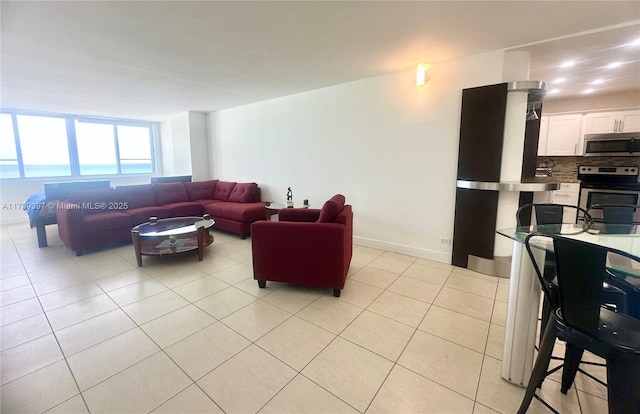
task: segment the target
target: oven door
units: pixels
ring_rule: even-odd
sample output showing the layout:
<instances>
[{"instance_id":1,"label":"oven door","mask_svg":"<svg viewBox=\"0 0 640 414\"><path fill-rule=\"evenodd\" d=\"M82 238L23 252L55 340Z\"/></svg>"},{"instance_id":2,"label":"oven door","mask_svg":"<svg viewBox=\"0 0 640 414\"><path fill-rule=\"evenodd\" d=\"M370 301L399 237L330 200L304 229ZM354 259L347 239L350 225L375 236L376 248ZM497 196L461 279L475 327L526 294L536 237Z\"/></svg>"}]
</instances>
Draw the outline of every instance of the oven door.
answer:
<instances>
[{"instance_id":1,"label":"oven door","mask_svg":"<svg viewBox=\"0 0 640 414\"><path fill-rule=\"evenodd\" d=\"M579 202L579 207L586 209L596 222L603 222L603 215L602 210L595 209L590 210L593 205L598 204L613 204L638 205L640 192L631 190L619 190L592 188L582 188L580 193ZM640 207L634 214L633 222L640 225Z\"/></svg>"}]
</instances>

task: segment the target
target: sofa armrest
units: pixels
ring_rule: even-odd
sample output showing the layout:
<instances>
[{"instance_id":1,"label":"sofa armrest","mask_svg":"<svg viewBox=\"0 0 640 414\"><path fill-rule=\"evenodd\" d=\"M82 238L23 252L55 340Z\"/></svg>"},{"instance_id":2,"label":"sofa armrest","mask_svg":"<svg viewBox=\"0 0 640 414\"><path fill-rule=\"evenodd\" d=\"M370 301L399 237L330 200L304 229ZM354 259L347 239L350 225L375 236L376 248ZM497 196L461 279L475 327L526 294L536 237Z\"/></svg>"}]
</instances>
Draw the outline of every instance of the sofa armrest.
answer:
<instances>
[{"instance_id":1,"label":"sofa armrest","mask_svg":"<svg viewBox=\"0 0 640 414\"><path fill-rule=\"evenodd\" d=\"M56 210L56 219L58 226L58 231L60 238L64 241L66 245L75 250L75 249L79 248L82 241L82 235L84 227L83 222L83 217L84 215L80 205L72 203L66 202L58 206Z\"/></svg>"},{"instance_id":2,"label":"sofa armrest","mask_svg":"<svg viewBox=\"0 0 640 414\"><path fill-rule=\"evenodd\" d=\"M289 208L285 208L278 211L278 217L279 221L296 222L316 222L320 215L320 209Z\"/></svg>"},{"instance_id":3,"label":"sofa armrest","mask_svg":"<svg viewBox=\"0 0 640 414\"><path fill-rule=\"evenodd\" d=\"M301 278L308 280L318 280L332 278L337 281L332 286L341 288L344 283L344 276L347 272L344 268L345 236L346 229L344 225L332 223L269 222L259 221L252 224L251 233L254 273L255 279L272 280L278 280L271 277L275 275L282 280L294 281Z\"/></svg>"}]
</instances>

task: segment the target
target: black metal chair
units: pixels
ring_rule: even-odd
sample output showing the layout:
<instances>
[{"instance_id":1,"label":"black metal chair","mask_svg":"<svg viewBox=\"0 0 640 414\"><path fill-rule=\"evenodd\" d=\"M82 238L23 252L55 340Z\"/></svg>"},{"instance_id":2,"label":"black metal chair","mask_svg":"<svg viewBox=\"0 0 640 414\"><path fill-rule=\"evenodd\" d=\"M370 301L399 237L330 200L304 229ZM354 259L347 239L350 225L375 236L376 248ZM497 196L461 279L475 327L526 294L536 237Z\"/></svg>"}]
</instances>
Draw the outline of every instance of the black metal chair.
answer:
<instances>
[{"instance_id":1,"label":"black metal chair","mask_svg":"<svg viewBox=\"0 0 640 414\"><path fill-rule=\"evenodd\" d=\"M535 224L544 227L544 233L549 234L557 234L581 232L590 227L593 221L588 211L577 206L561 204L539 203L533 204L526 204L520 207L516 213L517 226L519 227L532 225L532 218L535 218ZM546 252L543 276L549 295L545 295L543 302L543 306L541 320L541 332L544 332L548 320L553 309L558 306L555 277L555 257L553 252ZM576 228L570 228L564 232L562 228L565 208L576 212L576 222L578 218L582 216L581 225Z\"/></svg>"},{"instance_id":2,"label":"black metal chair","mask_svg":"<svg viewBox=\"0 0 640 414\"><path fill-rule=\"evenodd\" d=\"M616 204L593 204L589 210L602 210L604 224L633 224L634 220L633 219L634 214L639 207L638 205Z\"/></svg>"},{"instance_id":3,"label":"black metal chair","mask_svg":"<svg viewBox=\"0 0 640 414\"><path fill-rule=\"evenodd\" d=\"M532 217L535 221L534 228L543 229L542 233L547 234L564 235L580 233L588 230L593 223L591 216L587 210L572 205L543 203L541 204L525 204L517 210L516 217L518 226L530 226ZM556 260L554 252L546 251L544 267L542 274L543 291L545 292L542 308L540 328L540 344L542 341L542 337L552 313L559 307L559 303L556 270ZM561 390L563 394L567 393L573 383L583 351L571 344L567 344L564 358L552 356L552 359L564 361L552 371L562 369L563 383ZM625 292L615 286L604 284L603 302L619 310L625 310L627 301ZM576 216L575 221L580 225L563 227L563 222L565 209L575 210ZM589 363L595 365L602 365L594 363Z\"/></svg>"},{"instance_id":4,"label":"black metal chair","mask_svg":"<svg viewBox=\"0 0 640 414\"><path fill-rule=\"evenodd\" d=\"M589 211L594 210L602 210L603 219L604 225L602 229L602 233L613 234L627 234L634 231L634 215L636 211L640 206L635 205L615 204L594 204ZM626 303L627 313L637 318L640 318L640 279L626 274L620 271L616 272L611 272L609 283L625 292L627 298ZM624 261L614 255L610 255L610 260L620 262Z\"/></svg>"},{"instance_id":5,"label":"black metal chair","mask_svg":"<svg viewBox=\"0 0 640 414\"><path fill-rule=\"evenodd\" d=\"M602 306L603 300L603 284L607 275L607 255L613 253L637 262L638 259L625 252L559 236L531 233L525 240L525 245L545 295L551 295L532 251L531 238L538 236L552 238L556 260L557 289L559 305L552 313L550 322L545 329L537 359L524 397L518 413L525 414L534 396L550 409L547 403L541 400L535 393L545 377L556 338L567 341L567 345L573 345L574 354L566 358L561 387L569 389L565 380L572 379L585 349L605 359L607 368L607 385L609 414L640 413L640 320Z\"/></svg>"}]
</instances>

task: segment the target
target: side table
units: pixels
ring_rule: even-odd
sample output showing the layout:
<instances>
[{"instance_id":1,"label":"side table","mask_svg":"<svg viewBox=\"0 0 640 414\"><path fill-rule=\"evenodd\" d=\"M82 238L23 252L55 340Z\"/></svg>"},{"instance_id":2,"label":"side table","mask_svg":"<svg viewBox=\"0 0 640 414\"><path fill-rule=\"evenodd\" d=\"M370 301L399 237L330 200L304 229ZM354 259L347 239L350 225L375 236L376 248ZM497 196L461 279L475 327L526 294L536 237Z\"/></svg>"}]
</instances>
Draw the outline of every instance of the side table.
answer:
<instances>
[{"instance_id":1,"label":"side table","mask_svg":"<svg viewBox=\"0 0 640 414\"><path fill-rule=\"evenodd\" d=\"M265 202L265 215L267 221L271 221L271 216L278 214L279 210L286 208L309 208L310 206L307 201L307 204L302 203L294 203L288 206L286 202Z\"/></svg>"}]
</instances>

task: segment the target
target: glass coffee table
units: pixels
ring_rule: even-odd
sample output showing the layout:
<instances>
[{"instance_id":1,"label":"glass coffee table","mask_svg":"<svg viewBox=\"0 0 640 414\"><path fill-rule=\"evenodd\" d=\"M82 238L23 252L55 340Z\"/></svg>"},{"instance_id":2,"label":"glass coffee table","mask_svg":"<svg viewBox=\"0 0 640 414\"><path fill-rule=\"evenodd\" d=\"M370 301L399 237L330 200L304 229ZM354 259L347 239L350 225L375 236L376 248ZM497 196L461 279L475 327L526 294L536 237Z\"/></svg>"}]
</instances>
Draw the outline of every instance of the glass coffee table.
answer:
<instances>
[{"instance_id":1,"label":"glass coffee table","mask_svg":"<svg viewBox=\"0 0 640 414\"><path fill-rule=\"evenodd\" d=\"M213 237L208 230L215 222L208 214L201 217L182 217L163 219L151 217L149 222L135 226L131 231L134 248L138 266L142 268L142 255L155 256L171 255L190 251L198 250L198 259L202 262L204 247L211 245L213 241Z\"/></svg>"}]
</instances>

